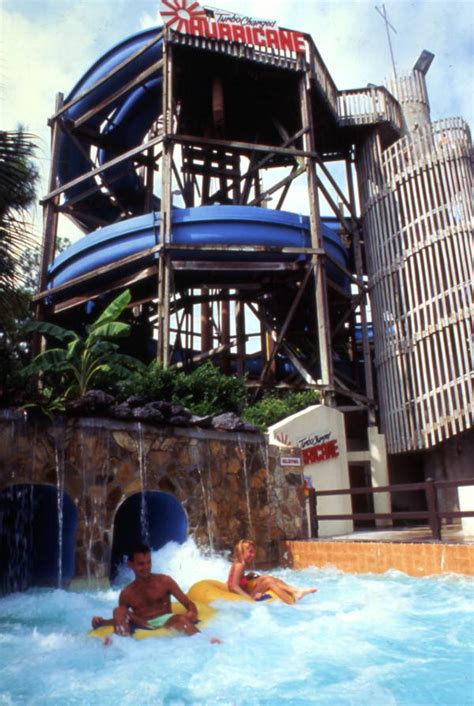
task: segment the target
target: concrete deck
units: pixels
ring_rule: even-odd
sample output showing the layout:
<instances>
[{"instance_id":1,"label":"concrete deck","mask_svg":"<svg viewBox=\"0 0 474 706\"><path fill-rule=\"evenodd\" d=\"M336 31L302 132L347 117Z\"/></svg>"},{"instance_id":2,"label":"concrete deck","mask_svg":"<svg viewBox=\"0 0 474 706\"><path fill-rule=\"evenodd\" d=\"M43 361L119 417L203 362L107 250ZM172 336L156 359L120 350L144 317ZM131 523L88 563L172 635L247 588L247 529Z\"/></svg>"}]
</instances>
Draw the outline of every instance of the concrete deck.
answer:
<instances>
[{"instance_id":1,"label":"concrete deck","mask_svg":"<svg viewBox=\"0 0 474 706\"><path fill-rule=\"evenodd\" d=\"M321 541L354 541L387 542L402 542L406 543L425 542L433 542L431 530L427 525L416 527L378 528L363 530L358 530L349 534L320 538ZM474 544L474 534L465 531L458 525L443 525L441 533L441 542L447 543Z\"/></svg>"}]
</instances>

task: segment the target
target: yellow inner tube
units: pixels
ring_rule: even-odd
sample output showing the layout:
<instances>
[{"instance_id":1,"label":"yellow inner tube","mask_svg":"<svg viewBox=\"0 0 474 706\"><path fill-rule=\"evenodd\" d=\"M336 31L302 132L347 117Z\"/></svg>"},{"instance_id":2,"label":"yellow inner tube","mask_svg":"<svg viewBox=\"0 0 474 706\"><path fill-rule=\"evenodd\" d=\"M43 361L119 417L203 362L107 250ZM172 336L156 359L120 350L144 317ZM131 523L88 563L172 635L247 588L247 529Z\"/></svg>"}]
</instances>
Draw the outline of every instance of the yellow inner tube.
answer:
<instances>
[{"instance_id":1,"label":"yellow inner tube","mask_svg":"<svg viewBox=\"0 0 474 706\"><path fill-rule=\"evenodd\" d=\"M229 591L227 585L219 581L210 579L206 579L193 584L187 593L188 596L194 603L207 604L217 600L238 601L254 601L250 596L247 598L238 594ZM263 602L273 601L277 596L271 590L265 594L271 596Z\"/></svg>"},{"instance_id":2,"label":"yellow inner tube","mask_svg":"<svg viewBox=\"0 0 474 706\"><path fill-rule=\"evenodd\" d=\"M132 633L131 637L138 640L154 637L154 638L169 637L178 635L176 631L165 627L156 629L144 629L138 628ZM216 611L208 605L199 603L194 601L197 606L199 623L197 625L198 629L206 625L209 620L214 616ZM88 636L103 639L114 634L114 630L113 626L107 625L89 631ZM186 608L179 603L173 602L171 608L173 613L178 614L182 614L186 612Z\"/></svg>"}]
</instances>

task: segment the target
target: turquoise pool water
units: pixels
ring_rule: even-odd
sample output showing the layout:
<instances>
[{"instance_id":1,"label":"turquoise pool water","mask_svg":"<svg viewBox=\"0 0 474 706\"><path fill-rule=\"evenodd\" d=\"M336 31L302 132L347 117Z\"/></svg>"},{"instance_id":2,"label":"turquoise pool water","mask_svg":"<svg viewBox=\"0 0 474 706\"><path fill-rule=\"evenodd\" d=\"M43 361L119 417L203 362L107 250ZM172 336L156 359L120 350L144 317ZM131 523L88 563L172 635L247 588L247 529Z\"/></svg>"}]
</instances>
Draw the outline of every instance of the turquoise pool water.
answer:
<instances>
[{"instance_id":1,"label":"turquoise pool water","mask_svg":"<svg viewBox=\"0 0 474 706\"><path fill-rule=\"evenodd\" d=\"M473 581L458 577L413 579L394 571L381 576L344 574L332 569L309 569L301 571L280 570L272 572L298 585L318 585L319 592L290 607L282 604L220 603L216 619L197 636L143 641L114 637L110 647L86 636L92 614L109 615L117 599L119 590L92 591L32 590L22 594L13 594L0 600L0 705L23 704L57 706L81 705L180 706L208 705L229 706L301 706L316 704L323 706L416 706L420 705L467 706L474 703L474 655ZM184 546L169 545L154 555L154 570L173 574L184 589L204 577L225 579L229 566L227 559L202 556L190 540ZM208 638L213 634L224 640L221 645L210 644Z\"/></svg>"}]
</instances>

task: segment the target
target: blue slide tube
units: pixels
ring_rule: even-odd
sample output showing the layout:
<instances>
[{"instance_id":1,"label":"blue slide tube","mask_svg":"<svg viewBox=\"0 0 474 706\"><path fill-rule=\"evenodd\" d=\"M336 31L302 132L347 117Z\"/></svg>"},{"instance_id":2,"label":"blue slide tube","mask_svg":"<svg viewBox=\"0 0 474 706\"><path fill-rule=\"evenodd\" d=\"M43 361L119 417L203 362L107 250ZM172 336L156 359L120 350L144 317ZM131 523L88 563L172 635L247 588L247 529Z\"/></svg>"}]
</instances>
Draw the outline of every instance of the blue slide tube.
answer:
<instances>
[{"instance_id":1,"label":"blue slide tube","mask_svg":"<svg viewBox=\"0 0 474 706\"><path fill-rule=\"evenodd\" d=\"M62 122L66 125L71 122L86 117L84 125L88 134L97 133L97 140L101 146L98 157L100 165L141 142L161 110L161 92L162 70L159 62L162 57L162 40L153 42L159 35L161 28L154 28L128 38L109 51L95 63L67 96L65 104L74 101L73 105L63 113ZM75 201L70 215L77 225L86 231L96 227L98 221L113 222L129 209L140 208L144 200L144 186L131 161L105 171L102 181L109 193L97 190L84 197L86 193L95 190L98 185L93 177L67 190L65 194L66 203ZM88 138L62 130L59 141L58 180L62 186L92 169L90 160L92 147ZM147 70L151 71L144 81L115 99L94 115L87 117L88 112L119 91Z\"/></svg>"},{"instance_id":2,"label":"blue slide tube","mask_svg":"<svg viewBox=\"0 0 474 706\"><path fill-rule=\"evenodd\" d=\"M64 113L62 119L65 124L84 119L84 132L62 130L59 143L58 180L63 185L90 170L91 142L87 135L97 132L99 148L96 156L101 165L141 143L161 112L162 88L162 49L161 28L153 28L130 37L111 49L90 68L66 98L66 104L74 102ZM159 223L159 199L155 198L152 212L145 213L145 187L131 158L104 171L102 179L103 188L99 190L95 178L89 178L80 184L65 190L65 202L70 205L69 216L89 235L71 246L54 261L49 269L49 287L61 285L104 266L109 266L130 256L139 256L125 267L118 267L96 279L96 284L106 284L139 271L153 262L158 255L145 252L160 242ZM178 245L196 245L196 249L179 253L179 259L229 261L229 271L236 252L225 252L225 246L257 246L262 252L238 252L238 260L249 261L249 277L253 274L251 262L277 261L286 262L302 259L302 255L268 251L272 248L311 246L308 218L289 212L246 206L204 206L199 208L173 209L171 242ZM341 240L336 219L323 219L322 228L325 249L343 266L347 266L347 250ZM326 271L334 281L347 290L349 286L348 278L329 262ZM66 296L88 290L87 285L70 287ZM131 89L123 90L140 76L144 78ZM221 247L218 251L206 251L206 244ZM96 106L103 106L99 112L90 113Z\"/></svg>"},{"instance_id":3,"label":"blue slide tube","mask_svg":"<svg viewBox=\"0 0 474 706\"><path fill-rule=\"evenodd\" d=\"M174 209L172 219L172 244L194 246L197 248L172 252L172 257L183 260L210 260L228 262L230 271L234 260L249 261L249 276L253 274L251 262L286 262L304 259L302 254L274 252L272 248L290 247L301 248L310 246L309 219L291 212L275 211L250 206L207 206L198 208ZM102 273L101 280L104 284L120 276L129 275L139 271L151 263L158 257L158 253L146 254L149 249L160 243L160 212L153 212L145 215L129 219L98 230L73 244L56 258L49 270L49 287L61 285L101 267L112 264L133 255L144 254L120 270ZM342 265L346 265L346 251L337 232L323 221L323 230L325 246ZM225 246L265 246L265 251L226 251ZM329 274L333 279L342 281L340 272L333 265L329 265ZM218 250L206 250L206 245L223 247ZM240 271L238 276L241 280L244 275Z\"/></svg>"}]
</instances>

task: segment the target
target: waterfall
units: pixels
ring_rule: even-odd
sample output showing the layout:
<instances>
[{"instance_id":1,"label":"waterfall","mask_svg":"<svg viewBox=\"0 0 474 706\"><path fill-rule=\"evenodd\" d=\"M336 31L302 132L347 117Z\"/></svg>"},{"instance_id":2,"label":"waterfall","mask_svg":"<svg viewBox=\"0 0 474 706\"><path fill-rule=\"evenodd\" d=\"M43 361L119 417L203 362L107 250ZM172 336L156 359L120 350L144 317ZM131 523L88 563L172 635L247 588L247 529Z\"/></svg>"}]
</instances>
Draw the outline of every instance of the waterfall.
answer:
<instances>
[{"instance_id":1,"label":"waterfall","mask_svg":"<svg viewBox=\"0 0 474 706\"><path fill-rule=\"evenodd\" d=\"M214 552L214 538L212 532L212 527L210 514L211 510L209 503L209 498L210 494L203 477L203 473L201 468L199 468L199 481L201 485L202 495L202 500L204 507L204 514L206 518L207 534L209 541L209 546L212 555ZM208 484L209 482L209 469L208 467L207 472Z\"/></svg>"},{"instance_id":2,"label":"waterfall","mask_svg":"<svg viewBox=\"0 0 474 706\"><path fill-rule=\"evenodd\" d=\"M142 539L145 544L150 545L150 535L148 517L146 498L147 482L147 461L142 422L138 422L138 455L139 471L141 487L140 522Z\"/></svg>"},{"instance_id":3,"label":"waterfall","mask_svg":"<svg viewBox=\"0 0 474 706\"><path fill-rule=\"evenodd\" d=\"M248 475L247 460L246 449L241 437L240 432L237 435L239 450L241 455L242 461L243 474L245 491L246 502L246 506L248 522L248 531L246 534L251 537L253 537L253 526L251 514L249 480Z\"/></svg>"},{"instance_id":4,"label":"waterfall","mask_svg":"<svg viewBox=\"0 0 474 706\"><path fill-rule=\"evenodd\" d=\"M110 435L101 431L99 444L95 443L96 439L95 430L86 428L77 428L81 476L82 474L83 540L85 567L88 585L92 586L92 579L101 579L106 575L108 562L108 553L106 548L105 537L107 533L106 517L107 501L107 487L110 464Z\"/></svg>"},{"instance_id":5,"label":"waterfall","mask_svg":"<svg viewBox=\"0 0 474 706\"><path fill-rule=\"evenodd\" d=\"M0 536L3 540L1 544L1 549L6 552L8 559L8 566L0 590L0 595L12 592L23 591L31 587L31 559L32 541L33 485L28 484L9 486L4 492L4 497L0 512ZM7 545L3 545L6 540Z\"/></svg>"},{"instance_id":6,"label":"waterfall","mask_svg":"<svg viewBox=\"0 0 474 706\"><path fill-rule=\"evenodd\" d=\"M61 588L63 583L63 534L64 518L63 514L64 496L64 478L65 456L65 425L63 420L58 420L58 425L53 426L54 450L56 474L57 502L58 534L58 588Z\"/></svg>"},{"instance_id":7,"label":"waterfall","mask_svg":"<svg viewBox=\"0 0 474 706\"><path fill-rule=\"evenodd\" d=\"M87 579L87 583L90 587L91 583L92 543L92 533L91 529L92 521L92 512L87 512L87 505L89 501L92 505L93 499L89 497L89 478L90 474L88 471L90 465L87 458L87 447L83 440L86 434L85 430L80 431L78 439L78 446L80 451L79 456L81 463L82 489L83 529L83 542L85 554L85 564Z\"/></svg>"}]
</instances>

